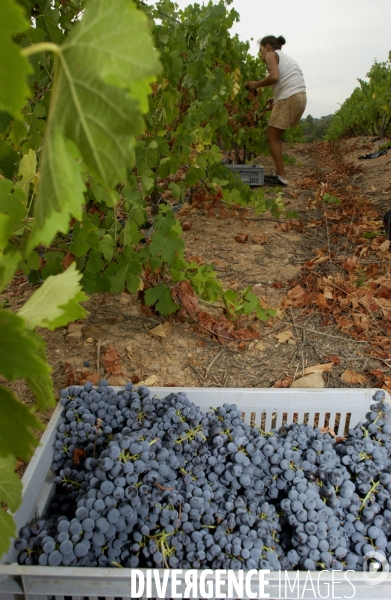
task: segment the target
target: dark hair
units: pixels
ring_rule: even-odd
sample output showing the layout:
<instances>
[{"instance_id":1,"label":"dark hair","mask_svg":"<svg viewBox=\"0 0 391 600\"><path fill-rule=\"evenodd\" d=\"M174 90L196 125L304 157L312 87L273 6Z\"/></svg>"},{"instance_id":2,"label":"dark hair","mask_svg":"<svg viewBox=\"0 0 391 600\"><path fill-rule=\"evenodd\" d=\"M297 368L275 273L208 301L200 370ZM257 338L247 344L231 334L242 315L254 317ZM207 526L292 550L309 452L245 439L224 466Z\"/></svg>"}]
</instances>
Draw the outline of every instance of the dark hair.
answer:
<instances>
[{"instance_id":1,"label":"dark hair","mask_svg":"<svg viewBox=\"0 0 391 600\"><path fill-rule=\"evenodd\" d=\"M267 36L266 36L259 41L259 44L263 46L267 44L269 44L274 50L279 49L284 45L285 45L286 41L284 37L282 36L277 37L271 35Z\"/></svg>"}]
</instances>

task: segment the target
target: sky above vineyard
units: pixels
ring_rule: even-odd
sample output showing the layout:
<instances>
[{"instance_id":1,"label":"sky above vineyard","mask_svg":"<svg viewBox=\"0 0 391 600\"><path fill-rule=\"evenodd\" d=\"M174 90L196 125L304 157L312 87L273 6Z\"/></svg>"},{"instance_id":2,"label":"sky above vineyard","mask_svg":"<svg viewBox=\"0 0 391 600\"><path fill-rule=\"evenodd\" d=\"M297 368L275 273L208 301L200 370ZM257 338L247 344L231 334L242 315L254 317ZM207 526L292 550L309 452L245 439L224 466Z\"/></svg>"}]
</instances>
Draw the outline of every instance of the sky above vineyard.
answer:
<instances>
[{"instance_id":1,"label":"sky above vineyard","mask_svg":"<svg viewBox=\"0 0 391 600\"><path fill-rule=\"evenodd\" d=\"M387 60L391 45L390 27L391 19L391 0L295 0L280 0L276 2L268 2L260 0L234 0L232 6L240 15L241 20L231 31L239 35L240 39L250 41L252 55L257 53L257 40L266 35L284 35L287 41L284 50L298 61L304 73L307 87L308 103L305 115L312 114L315 118L334 113L345 99L349 97L358 84L357 78L364 79L375 59L381 62ZM181 9L194 2L187 0L175 0Z\"/></svg>"}]
</instances>

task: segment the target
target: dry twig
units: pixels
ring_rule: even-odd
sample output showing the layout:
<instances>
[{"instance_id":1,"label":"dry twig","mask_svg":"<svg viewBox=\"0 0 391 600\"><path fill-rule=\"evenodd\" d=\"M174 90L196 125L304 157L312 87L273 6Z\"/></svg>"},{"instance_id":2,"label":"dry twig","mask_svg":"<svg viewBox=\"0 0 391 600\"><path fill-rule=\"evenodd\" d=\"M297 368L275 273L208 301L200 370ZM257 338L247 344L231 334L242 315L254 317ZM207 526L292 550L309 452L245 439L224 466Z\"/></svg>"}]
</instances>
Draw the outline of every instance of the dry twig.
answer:
<instances>
[{"instance_id":1,"label":"dry twig","mask_svg":"<svg viewBox=\"0 0 391 600\"><path fill-rule=\"evenodd\" d=\"M205 378L207 378L212 367L215 363L220 357L224 352L225 348L222 348L212 359L205 369Z\"/></svg>"}]
</instances>

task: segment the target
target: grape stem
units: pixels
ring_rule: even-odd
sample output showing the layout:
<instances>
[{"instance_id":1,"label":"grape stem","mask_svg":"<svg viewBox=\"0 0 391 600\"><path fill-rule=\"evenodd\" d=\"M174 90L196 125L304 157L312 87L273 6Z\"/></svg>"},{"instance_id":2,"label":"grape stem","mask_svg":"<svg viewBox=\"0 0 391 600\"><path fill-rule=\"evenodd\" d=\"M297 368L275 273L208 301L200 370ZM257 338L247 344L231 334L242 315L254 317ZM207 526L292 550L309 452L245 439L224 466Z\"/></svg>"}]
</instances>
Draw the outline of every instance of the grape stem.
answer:
<instances>
[{"instance_id":1,"label":"grape stem","mask_svg":"<svg viewBox=\"0 0 391 600\"><path fill-rule=\"evenodd\" d=\"M365 505L369 498L370 499L371 494L375 492L376 488L379 486L380 482L379 480L378 482L374 483L373 484L371 488L363 500L361 504L360 511L362 511L365 506Z\"/></svg>"},{"instance_id":2,"label":"grape stem","mask_svg":"<svg viewBox=\"0 0 391 600\"><path fill-rule=\"evenodd\" d=\"M53 43L47 42L43 42L41 43L33 44L22 49L21 50L21 54L27 57L41 52L48 51L52 52L57 55L61 52L58 45Z\"/></svg>"},{"instance_id":3,"label":"grape stem","mask_svg":"<svg viewBox=\"0 0 391 600\"><path fill-rule=\"evenodd\" d=\"M159 483L155 482L155 488L156 486L159 490L164 491L173 491L174 487L173 489L172 487L166 488L160 485Z\"/></svg>"}]
</instances>

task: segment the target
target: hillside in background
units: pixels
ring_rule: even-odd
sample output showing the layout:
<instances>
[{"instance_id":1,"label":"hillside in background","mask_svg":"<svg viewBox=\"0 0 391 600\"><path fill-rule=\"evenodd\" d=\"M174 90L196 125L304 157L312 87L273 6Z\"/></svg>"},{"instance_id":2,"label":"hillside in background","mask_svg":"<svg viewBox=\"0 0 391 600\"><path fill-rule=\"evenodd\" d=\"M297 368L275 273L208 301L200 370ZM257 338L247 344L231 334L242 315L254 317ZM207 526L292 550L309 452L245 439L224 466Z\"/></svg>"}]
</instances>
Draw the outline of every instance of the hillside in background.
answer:
<instances>
[{"instance_id":1,"label":"hillside in background","mask_svg":"<svg viewBox=\"0 0 391 600\"><path fill-rule=\"evenodd\" d=\"M314 141L318 141L323 139L326 131L330 125L333 119L334 115L330 114L331 115L323 116L320 118L315 118L309 115L304 119L302 119L303 136L305 141L310 143Z\"/></svg>"}]
</instances>

